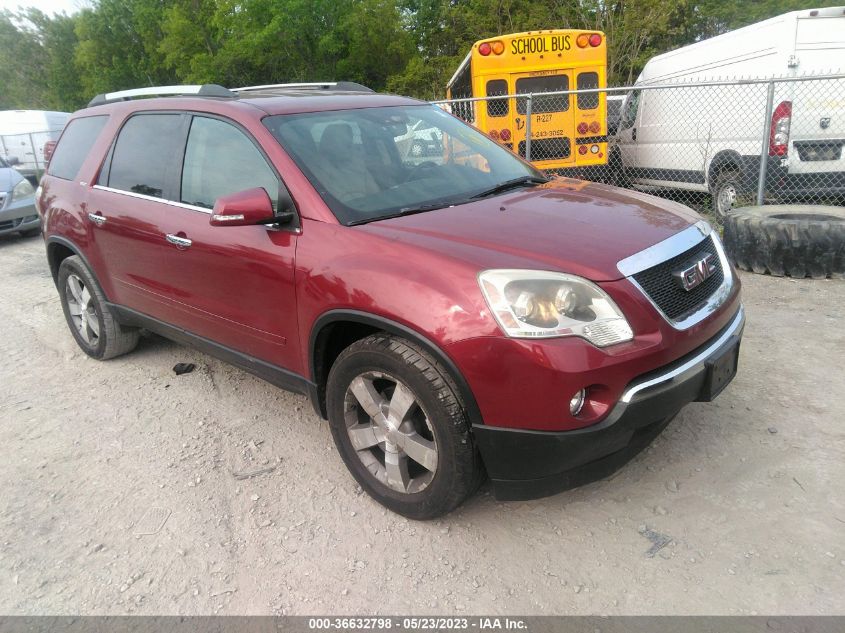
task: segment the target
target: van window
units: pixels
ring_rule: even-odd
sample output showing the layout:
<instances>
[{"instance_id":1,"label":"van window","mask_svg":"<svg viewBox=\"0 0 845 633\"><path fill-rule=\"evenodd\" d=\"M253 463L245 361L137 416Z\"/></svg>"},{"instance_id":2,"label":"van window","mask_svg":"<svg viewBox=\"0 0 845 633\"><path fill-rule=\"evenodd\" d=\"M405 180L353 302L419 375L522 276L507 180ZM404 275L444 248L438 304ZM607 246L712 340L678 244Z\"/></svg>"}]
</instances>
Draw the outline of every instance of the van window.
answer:
<instances>
[{"instance_id":1,"label":"van window","mask_svg":"<svg viewBox=\"0 0 845 633\"><path fill-rule=\"evenodd\" d=\"M110 167L101 174L101 180L107 178L107 183L99 182L113 188L159 198L166 197L171 158L181 151L180 142L182 138L182 114L140 114L128 119L121 130L113 149Z\"/></svg>"},{"instance_id":2,"label":"van window","mask_svg":"<svg viewBox=\"0 0 845 633\"><path fill-rule=\"evenodd\" d=\"M487 101L487 116L496 117L506 116L509 112L509 104L507 99L491 100ZM488 81L486 85L486 96L508 95L508 91L507 80L497 79Z\"/></svg>"},{"instance_id":3,"label":"van window","mask_svg":"<svg viewBox=\"0 0 845 633\"><path fill-rule=\"evenodd\" d=\"M213 209L215 201L221 196L261 186L269 195L275 210L279 194L279 181L260 152L249 138L233 125L216 119L196 116L192 122L187 144L182 175L181 201L187 204Z\"/></svg>"},{"instance_id":4,"label":"van window","mask_svg":"<svg viewBox=\"0 0 845 633\"><path fill-rule=\"evenodd\" d=\"M577 81L577 90L583 90L598 89L598 73L594 72L583 72L578 74ZM598 108L599 98L599 93L588 93L586 94L578 94L577 99L577 107L582 110L590 110Z\"/></svg>"},{"instance_id":5,"label":"van window","mask_svg":"<svg viewBox=\"0 0 845 633\"><path fill-rule=\"evenodd\" d=\"M59 143L54 151L49 164L48 173L52 176L68 180L75 180L82 165L89 153L107 120L108 116L103 115L75 119L69 123L64 132Z\"/></svg>"},{"instance_id":6,"label":"van window","mask_svg":"<svg viewBox=\"0 0 845 633\"><path fill-rule=\"evenodd\" d=\"M554 75L552 76L528 77L517 79L515 88L517 94L555 92L569 90L569 79L567 75ZM535 95L532 101L532 114L567 111L569 107L569 95L558 95L546 97ZM527 99L517 99L517 109L520 114L526 114Z\"/></svg>"},{"instance_id":7,"label":"van window","mask_svg":"<svg viewBox=\"0 0 845 633\"><path fill-rule=\"evenodd\" d=\"M625 102L620 123L620 129L624 129L632 127L635 123L638 109L640 94L640 90L629 92Z\"/></svg>"}]
</instances>

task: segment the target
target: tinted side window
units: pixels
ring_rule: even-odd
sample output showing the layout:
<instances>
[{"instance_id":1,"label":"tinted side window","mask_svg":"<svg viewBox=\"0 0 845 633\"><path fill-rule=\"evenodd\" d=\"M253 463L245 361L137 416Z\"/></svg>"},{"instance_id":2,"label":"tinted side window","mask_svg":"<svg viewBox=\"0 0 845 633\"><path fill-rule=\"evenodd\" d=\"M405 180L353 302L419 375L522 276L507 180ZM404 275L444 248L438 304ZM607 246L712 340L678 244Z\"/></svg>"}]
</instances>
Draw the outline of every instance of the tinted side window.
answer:
<instances>
[{"instance_id":1,"label":"tinted side window","mask_svg":"<svg viewBox=\"0 0 845 633\"><path fill-rule=\"evenodd\" d=\"M182 114L143 114L134 116L127 120L120 132L113 149L107 185L113 188L160 198L165 197L173 158L180 150Z\"/></svg>"},{"instance_id":2,"label":"tinted side window","mask_svg":"<svg viewBox=\"0 0 845 633\"><path fill-rule=\"evenodd\" d=\"M538 93L565 91L569 90L569 78L565 75L555 75L551 76L529 77L516 79L516 90L517 94L535 93L532 102L532 114L567 111L569 107L569 95L543 96ZM527 99L518 99L517 108L519 114L526 114Z\"/></svg>"},{"instance_id":3,"label":"tinted side window","mask_svg":"<svg viewBox=\"0 0 845 633\"><path fill-rule=\"evenodd\" d=\"M48 171L50 175L69 180L75 179L81 166L94 144L108 117L104 115L74 119L69 122L51 158Z\"/></svg>"},{"instance_id":4,"label":"tinted side window","mask_svg":"<svg viewBox=\"0 0 845 633\"><path fill-rule=\"evenodd\" d=\"M506 98L501 100L491 100L487 101L487 110L488 116L495 117L507 115L509 110L509 103ZM508 86L506 80L489 80L486 85L486 96L492 96L504 95L508 94Z\"/></svg>"},{"instance_id":5,"label":"tinted side window","mask_svg":"<svg viewBox=\"0 0 845 633\"><path fill-rule=\"evenodd\" d=\"M577 90L598 89L598 74L595 72L583 72L578 74L577 81ZM582 110L589 110L598 108L599 98L599 93L587 93L585 94L578 94L577 99L578 108Z\"/></svg>"},{"instance_id":6,"label":"tinted side window","mask_svg":"<svg viewBox=\"0 0 845 633\"><path fill-rule=\"evenodd\" d=\"M191 125L183 167L181 201L188 204L209 208L213 208L216 199L224 195L262 186L269 194L275 209L279 192L279 181L263 156L247 136L234 126L219 120L195 116Z\"/></svg>"}]
</instances>

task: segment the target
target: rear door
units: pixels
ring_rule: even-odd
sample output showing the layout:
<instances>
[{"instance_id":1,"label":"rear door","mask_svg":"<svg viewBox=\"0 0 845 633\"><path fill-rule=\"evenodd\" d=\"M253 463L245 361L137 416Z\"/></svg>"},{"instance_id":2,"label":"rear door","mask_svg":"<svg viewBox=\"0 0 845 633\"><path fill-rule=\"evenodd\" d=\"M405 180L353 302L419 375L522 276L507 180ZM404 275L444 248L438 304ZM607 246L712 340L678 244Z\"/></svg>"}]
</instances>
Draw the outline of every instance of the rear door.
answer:
<instances>
[{"instance_id":1,"label":"rear door","mask_svg":"<svg viewBox=\"0 0 845 633\"><path fill-rule=\"evenodd\" d=\"M845 79L832 80L818 80L785 84L778 87L780 99L792 101L792 114L790 130L789 174L838 174L838 179L845 170ZM815 70L845 67L845 15L835 15L797 18L795 52L799 73ZM819 175L815 184L820 187L834 184L825 182L826 176Z\"/></svg>"},{"instance_id":2,"label":"rear door","mask_svg":"<svg viewBox=\"0 0 845 633\"><path fill-rule=\"evenodd\" d=\"M572 166L575 162L574 125L574 97L568 94L543 96L543 93L566 91L574 88L572 71L561 71L557 70L515 74L511 75L515 94L533 94L531 105L531 149L530 160L541 169ZM516 102L513 114L514 141L514 150L522 157L526 157L526 135L528 115L528 100L520 97Z\"/></svg>"}]
</instances>

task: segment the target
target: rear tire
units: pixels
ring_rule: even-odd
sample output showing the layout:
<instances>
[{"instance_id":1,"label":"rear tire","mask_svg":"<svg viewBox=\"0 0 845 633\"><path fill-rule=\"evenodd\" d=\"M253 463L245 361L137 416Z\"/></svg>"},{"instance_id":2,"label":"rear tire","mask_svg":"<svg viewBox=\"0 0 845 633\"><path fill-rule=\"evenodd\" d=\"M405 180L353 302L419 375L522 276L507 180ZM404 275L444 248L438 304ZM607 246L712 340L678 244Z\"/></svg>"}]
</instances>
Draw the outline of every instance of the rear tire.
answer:
<instances>
[{"instance_id":1,"label":"rear tire","mask_svg":"<svg viewBox=\"0 0 845 633\"><path fill-rule=\"evenodd\" d=\"M413 519L429 519L441 516L454 509L476 490L484 478L484 472L465 410L457 395L457 390L444 368L425 351L407 340L382 333L370 336L354 343L341 353L331 368L327 385L327 406L329 422L334 441L346 465L359 484L377 501L394 512Z\"/></svg>"},{"instance_id":2,"label":"rear tire","mask_svg":"<svg viewBox=\"0 0 845 633\"><path fill-rule=\"evenodd\" d=\"M772 205L761 207L746 207L733 212L725 221L724 240L725 248L729 256L739 268L757 273L798 278L810 277L820 279L828 277L845 278L845 209L838 207L799 205Z\"/></svg>"},{"instance_id":3,"label":"rear tire","mask_svg":"<svg viewBox=\"0 0 845 633\"><path fill-rule=\"evenodd\" d=\"M716 216L723 219L727 217L734 209L747 205L750 201L748 194L744 193L741 187L740 178L740 172L736 169L731 167L722 169L717 175L713 185L712 198L713 211Z\"/></svg>"},{"instance_id":4,"label":"rear tire","mask_svg":"<svg viewBox=\"0 0 845 633\"><path fill-rule=\"evenodd\" d=\"M71 256L63 260L59 268L57 281L63 311L69 328L76 342L85 353L98 360L106 360L127 353L135 348L139 339L139 330L121 325L108 307L106 299L92 273L78 256Z\"/></svg>"}]
</instances>

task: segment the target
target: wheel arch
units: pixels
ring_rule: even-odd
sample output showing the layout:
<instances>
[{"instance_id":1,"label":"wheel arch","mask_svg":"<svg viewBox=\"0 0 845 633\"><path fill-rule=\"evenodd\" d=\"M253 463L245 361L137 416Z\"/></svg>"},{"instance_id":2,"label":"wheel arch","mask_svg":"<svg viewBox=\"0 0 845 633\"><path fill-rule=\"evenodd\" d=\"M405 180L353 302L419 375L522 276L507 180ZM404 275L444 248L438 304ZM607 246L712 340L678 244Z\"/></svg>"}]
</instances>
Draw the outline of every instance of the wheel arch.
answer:
<instances>
[{"instance_id":1,"label":"wheel arch","mask_svg":"<svg viewBox=\"0 0 845 633\"><path fill-rule=\"evenodd\" d=\"M336 309L324 313L314 322L309 339L308 354L311 381L316 385L316 393L312 395L314 408L323 418L327 417L325 391L329 370L340 352L354 342L379 331L387 332L404 338L420 346L446 368L457 389L471 424L482 424L482 419L478 405L467 382L454 362L441 348L421 333L403 324L379 315L351 309Z\"/></svg>"},{"instance_id":2,"label":"wheel arch","mask_svg":"<svg viewBox=\"0 0 845 633\"><path fill-rule=\"evenodd\" d=\"M73 256L78 256L84 263L102 291L102 285L96 275L93 268L78 246L73 242L65 237L57 236L49 236L46 241L46 246L48 263L54 284L58 284L58 275L61 264L66 258Z\"/></svg>"},{"instance_id":3,"label":"wheel arch","mask_svg":"<svg viewBox=\"0 0 845 633\"><path fill-rule=\"evenodd\" d=\"M729 149L718 151L711 160L707 172L707 186L711 193L715 193L715 187L718 176L724 169L735 169L739 174L739 181L740 187L744 190L749 189L750 184L753 180L753 175L750 173L748 157L745 157L735 150Z\"/></svg>"}]
</instances>

